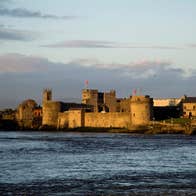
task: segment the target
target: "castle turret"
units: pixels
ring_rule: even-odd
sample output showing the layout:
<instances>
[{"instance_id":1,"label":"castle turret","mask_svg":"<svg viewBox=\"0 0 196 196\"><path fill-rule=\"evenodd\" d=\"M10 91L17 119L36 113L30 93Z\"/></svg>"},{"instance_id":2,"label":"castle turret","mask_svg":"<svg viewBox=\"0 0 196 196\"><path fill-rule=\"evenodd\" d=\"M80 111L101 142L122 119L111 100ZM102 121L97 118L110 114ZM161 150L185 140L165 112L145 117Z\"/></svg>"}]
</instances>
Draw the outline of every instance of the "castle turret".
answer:
<instances>
[{"instance_id":1,"label":"castle turret","mask_svg":"<svg viewBox=\"0 0 196 196\"><path fill-rule=\"evenodd\" d=\"M93 107L94 112L98 112L98 90L94 89L83 89L82 92L82 102L83 104L92 105Z\"/></svg>"},{"instance_id":2,"label":"castle turret","mask_svg":"<svg viewBox=\"0 0 196 196\"><path fill-rule=\"evenodd\" d=\"M44 89L43 94L43 98L42 102L43 106L43 114L42 125L46 125L56 127L57 125L58 114L61 110L61 103L59 102L52 101L52 90L50 89Z\"/></svg>"},{"instance_id":3,"label":"castle turret","mask_svg":"<svg viewBox=\"0 0 196 196\"><path fill-rule=\"evenodd\" d=\"M115 90L111 90L110 92L105 92L104 95L104 103L107 108L108 108L108 112L116 112L117 110L117 105L116 94Z\"/></svg>"},{"instance_id":4,"label":"castle turret","mask_svg":"<svg viewBox=\"0 0 196 196\"><path fill-rule=\"evenodd\" d=\"M132 125L147 125L150 121L152 118L152 99L148 96L132 96L131 99L130 109L131 113L131 121Z\"/></svg>"},{"instance_id":5,"label":"castle turret","mask_svg":"<svg viewBox=\"0 0 196 196\"><path fill-rule=\"evenodd\" d=\"M42 104L44 104L44 102L51 101L52 99L52 90L50 89L44 89L43 91Z\"/></svg>"}]
</instances>

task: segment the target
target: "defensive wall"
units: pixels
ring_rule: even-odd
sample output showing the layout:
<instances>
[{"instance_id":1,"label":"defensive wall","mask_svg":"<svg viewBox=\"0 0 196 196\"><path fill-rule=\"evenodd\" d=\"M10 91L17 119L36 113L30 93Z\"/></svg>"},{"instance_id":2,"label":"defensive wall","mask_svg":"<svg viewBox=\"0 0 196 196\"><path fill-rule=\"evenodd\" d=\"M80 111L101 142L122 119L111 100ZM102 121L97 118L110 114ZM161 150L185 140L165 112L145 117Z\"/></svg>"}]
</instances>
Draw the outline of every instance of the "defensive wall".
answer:
<instances>
[{"instance_id":1,"label":"defensive wall","mask_svg":"<svg viewBox=\"0 0 196 196\"><path fill-rule=\"evenodd\" d=\"M85 118L85 127L99 127L112 128L110 127L117 128L128 128L130 125L130 113L123 113L113 112L110 112L106 113L86 113L84 114Z\"/></svg>"},{"instance_id":2,"label":"defensive wall","mask_svg":"<svg viewBox=\"0 0 196 196\"><path fill-rule=\"evenodd\" d=\"M93 103L94 97L100 96L100 101L104 101L103 105L109 108L109 112L105 111L104 109L100 112L96 111L92 112L87 112L86 104L80 105L82 104L77 104L67 103L55 101L51 101L51 95L50 91L44 91L43 112L43 116L42 125L52 126L58 128L69 128L84 127L119 128L128 128L132 126L143 125L147 125L152 118L152 99L148 96L133 96L127 99L121 99L123 107L119 112L116 111L117 106L116 104L117 102L115 96L115 90L108 93L96 93L99 91L93 90L88 91L88 89L83 92L83 101L86 100L90 101L91 105ZM94 106L97 106L97 99ZM89 93L91 94L90 99L89 98Z\"/></svg>"},{"instance_id":3,"label":"defensive wall","mask_svg":"<svg viewBox=\"0 0 196 196\"><path fill-rule=\"evenodd\" d=\"M73 109L69 111L69 122L68 127L71 128L81 127L85 127L84 111L83 109Z\"/></svg>"},{"instance_id":4,"label":"defensive wall","mask_svg":"<svg viewBox=\"0 0 196 196\"><path fill-rule=\"evenodd\" d=\"M153 119L154 124L153 113L153 99L148 96L137 95L131 96L128 98L117 98L114 89L109 92L98 92L98 90L88 89L84 89L82 93L82 103L71 103L56 101L52 101L52 91L49 89L45 89L43 92L43 98L42 107L37 107L37 103L33 100L26 100L19 105L17 109L16 115L16 119L20 127L27 127L32 128L36 125L39 129L42 123L42 126L50 126L54 128L71 128L84 127L107 128L127 128L131 130L136 127L136 128L147 127L144 125L150 125L150 121ZM196 121L194 117L196 116L196 99L193 97L186 97L182 104L184 112L184 116L187 115L190 117L191 121L190 125L196 125ZM163 100L159 103L159 99L158 103L164 105L170 103L170 105L174 104L174 100L169 99Z\"/></svg>"},{"instance_id":5,"label":"defensive wall","mask_svg":"<svg viewBox=\"0 0 196 196\"><path fill-rule=\"evenodd\" d=\"M122 113L114 112L104 113L84 112L84 110L80 109L73 109L75 110L70 110L66 112L60 113L58 115L58 119L57 128L68 128L87 127L95 127L100 128L98 127L111 128L128 128L130 125L130 113Z\"/></svg>"},{"instance_id":6,"label":"defensive wall","mask_svg":"<svg viewBox=\"0 0 196 196\"><path fill-rule=\"evenodd\" d=\"M64 111L66 112L60 112L58 113L58 117L57 128L60 129L69 127L69 111Z\"/></svg>"}]
</instances>

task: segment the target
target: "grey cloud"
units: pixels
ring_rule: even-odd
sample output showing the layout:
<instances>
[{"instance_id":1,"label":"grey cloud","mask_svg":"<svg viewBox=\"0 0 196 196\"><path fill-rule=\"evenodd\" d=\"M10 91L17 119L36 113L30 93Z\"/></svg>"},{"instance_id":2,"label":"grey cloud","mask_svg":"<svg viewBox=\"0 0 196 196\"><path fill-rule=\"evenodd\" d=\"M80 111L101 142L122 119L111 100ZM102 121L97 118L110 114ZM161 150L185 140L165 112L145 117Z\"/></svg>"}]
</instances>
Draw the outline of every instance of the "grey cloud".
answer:
<instances>
[{"instance_id":1,"label":"grey cloud","mask_svg":"<svg viewBox=\"0 0 196 196\"><path fill-rule=\"evenodd\" d=\"M0 26L0 40L10 40L25 41L29 41L34 39L35 38L35 34L31 32L23 31L16 30L12 29L2 28Z\"/></svg>"},{"instance_id":2,"label":"grey cloud","mask_svg":"<svg viewBox=\"0 0 196 196\"><path fill-rule=\"evenodd\" d=\"M4 6L11 3L13 1L11 0L0 0L0 6Z\"/></svg>"},{"instance_id":3,"label":"grey cloud","mask_svg":"<svg viewBox=\"0 0 196 196\"><path fill-rule=\"evenodd\" d=\"M6 8L0 8L0 15L3 16L15 17L24 18L35 18L52 19L73 19L76 17L74 16L58 16L50 14L42 14L41 12L37 11L32 11L27 9L21 8L10 9Z\"/></svg>"},{"instance_id":4,"label":"grey cloud","mask_svg":"<svg viewBox=\"0 0 196 196\"><path fill-rule=\"evenodd\" d=\"M53 44L43 45L43 47L60 48L62 47L65 48L133 48L138 49L142 48L151 49L167 49L165 50L171 49L173 50L182 49L182 48L171 46L167 46L143 45L132 45L128 43L121 43L106 41L87 40L69 40L71 41L58 42L60 43Z\"/></svg>"},{"instance_id":5,"label":"grey cloud","mask_svg":"<svg viewBox=\"0 0 196 196\"><path fill-rule=\"evenodd\" d=\"M188 47L196 48L196 44L191 44L187 46L190 46Z\"/></svg>"},{"instance_id":6,"label":"grey cloud","mask_svg":"<svg viewBox=\"0 0 196 196\"><path fill-rule=\"evenodd\" d=\"M117 47L117 44L113 42L103 41L84 40L70 40L72 41L67 41L55 44L47 45L44 46L47 47L55 47L53 48L57 47L72 48L113 48Z\"/></svg>"},{"instance_id":7,"label":"grey cloud","mask_svg":"<svg viewBox=\"0 0 196 196\"><path fill-rule=\"evenodd\" d=\"M47 60L47 59L36 57L27 56L18 54L8 54L4 55L0 55L0 73L23 73L40 72L46 70L49 63Z\"/></svg>"},{"instance_id":8,"label":"grey cloud","mask_svg":"<svg viewBox=\"0 0 196 196\"><path fill-rule=\"evenodd\" d=\"M179 97L184 94L195 96L196 88L195 84L196 82L196 70L192 69L192 74L188 76L185 75L185 70L181 68L174 68L172 62L162 61L144 60L127 64L119 64L119 69L117 66L111 67L114 63L112 64L101 66L102 62L91 60L91 66L89 60L87 65L87 60L78 60L66 63L55 63L44 58L15 54L0 55L0 87L1 91L0 100L0 107L7 105L10 106L15 104L26 98L33 98L37 100L41 100L41 90L46 87L52 88L55 95L54 99L58 99L66 97L72 97L81 98L81 89L84 88L84 80L89 79L89 88L96 88L100 90L107 90L112 88L116 89L118 97L122 97L129 96L134 88L141 87L143 94L148 94L154 97ZM6 99L6 97L14 97L13 101Z\"/></svg>"},{"instance_id":9,"label":"grey cloud","mask_svg":"<svg viewBox=\"0 0 196 196\"><path fill-rule=\"evenodd\" d=\"M121 75L128 76L134 78L147 78L151 75L155 75L154 74L161 69L165 69L176 70L170 66L172 66L172 62L163 60L142 60L131 62L126 64L112 63L111 64L107 63L108 64L92 59L93 60L83 59L79 59L72 62L74 64L79 64L88 67L92 66L97 68L98 69L105 69L118 71Z\"/></svg>"},{"instance_id":10,"label":"grey cloud","mask_svg":"<svg viewBox=\"0 0 196 196\"><path fill-rule=\"evenodd\" d=\"M172 66L172 62L163 60L146 60L134 61L126 64L112 63L106 63L99 61L95 59L77 59L73 61L66 63L56 63L49 61L45 58L15 54L6 54L0 56L0 73L15 73L38 72L44 72L45 70L50 71L57 71L64 70L69 72L80 73L82 72L72 71L75 69L81 68L87 72L96 70L96 72L101 71L112 72L116 72L120 76L128 76L132 78L148 78L155 75L161 74L166 72L170 75L171 74L177 74L182 77L186 77L184 69L179 68L175 68ZM192 69L191 71L193 74L194 72Z\"/></svg>"}]
</instances>

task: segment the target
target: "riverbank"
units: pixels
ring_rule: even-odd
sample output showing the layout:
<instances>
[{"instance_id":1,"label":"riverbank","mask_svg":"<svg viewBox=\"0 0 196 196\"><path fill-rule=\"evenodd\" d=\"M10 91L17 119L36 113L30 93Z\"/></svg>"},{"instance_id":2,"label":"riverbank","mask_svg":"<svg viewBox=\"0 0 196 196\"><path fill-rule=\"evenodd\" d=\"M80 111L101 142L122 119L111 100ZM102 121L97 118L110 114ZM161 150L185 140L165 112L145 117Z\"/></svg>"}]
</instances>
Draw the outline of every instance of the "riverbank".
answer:
<instances>
[{"instance_id":1,"label":"riverbank","mask_svg":"<svg viewBox=\"0 0 196 196\"><path fill-rule=\"evenodd\" d=\"M135 126L131 126L128 128L116 128L112 127L108 128L102 127L86 127L70 128L56 129L55 127L51 127L45 126L40 128L39 130L48 131L54 131L73 132L101 132L120 133L147 134L178 134L195 135L196 133L196 126L192 126L188 125L184 126L180 124L176 124L158 123L152 123L154 124L146 125Z\"/></svg>"},{"instance_id":2,"label":"riverbank","mask_svg":"<svg viewBox=\"0 0 196 196\"><path fill-rule=\"evenodd\" d=\"M19 127L17 123L14 121L5 120L7 121L1 121L0 124L0 131L28 131L26 130L35 131L51 131L56 132L60 131L65 132L96 132L94 133L99 132L119 133L123 133L146 134L178 134L195 135L196 133L196 126L176 124L164 123L153 123L149 125L145 126L132 126L128 128L117 128L109 127L111 128L99 127L88 127L68 128L58 129L54 127L47 126L43 126L38 128L26 127Z\"/></svg>"}]
</instances>

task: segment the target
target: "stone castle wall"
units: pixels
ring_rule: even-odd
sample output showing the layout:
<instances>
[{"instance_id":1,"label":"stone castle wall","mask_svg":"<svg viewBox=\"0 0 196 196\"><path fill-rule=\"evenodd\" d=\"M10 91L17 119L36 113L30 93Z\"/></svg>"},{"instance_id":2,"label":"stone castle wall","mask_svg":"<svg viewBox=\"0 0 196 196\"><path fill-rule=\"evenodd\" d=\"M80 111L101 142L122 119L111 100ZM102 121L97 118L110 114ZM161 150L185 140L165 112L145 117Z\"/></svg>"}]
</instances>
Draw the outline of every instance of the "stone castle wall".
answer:
<instances>
[{"instance_id":1,"label":"stone castle wall","mask_svg":"<svg viewBox=\"0 0 196 196\"><path fill-rule=\"evenodd\" d=\"M69 124L69 111L65 111L67 112L59 112L58 115L58 119L57 128L59 129L60 127L60 129L64 128L68 128Z\"/></svg>"},{"instance_id":2,"label":"stone castle wall","mask_svg":"<svg viewBox=\"0 0 196 196\"><path fill-rule=\"evenodd\" d=\"M85 113L84 116L85 123L85 127L104 127L109 128L107 127L122 128L128 128L130 125L130 113L122 113L114 112L111 112L107 113Z\"/></svg>"},{"instance_id":3,"label":"stone castle wall","mask_svg":"<svg viewBox=\"0 0 196 196\"><path fill-rule=\"evenodd\" d=\"M84 111L81 109L77 110L69 110L69 122L68 127L70 128L83 127L85 126Z\"/></svg>"},{"instance_id":4,"label":"stone castle wall","mask_svg":"<svg viewBox=\"0 0 196 196\"><path fill-rule=\"evenodd\" d=\"M117 128L128 128L130 125L130 113L116 113L118 112L112 113L84 113L84 111L82 110L71 110L66 112L60 113L58 113L58 119L57 128L61 128L60 129L64 128L68 128L87 127L101 127L112 128L110 127Z\"/></svg>"},{"instance_id":5,"label":"stone castle wall","mask_svg":"<svg viewBox=\"0 0 196 196\"><path fill-rule=\"evenodd\" d=\"M103 127L110 128L108 127L121 128L127 128L136 125L145 125L149 123L152 117L151 100L149 97L139 96L135 96L131 98L130 103L126 106L130 108L130 112L86 112L82 109L73 109L66 112L61 113L61 102L48 101L44 103L43 108L43 116L42 125L46 125L55 127L60 128L65 128L70 127L68 128L85 127Z\"/></svg>"},{"instance_id":6,"label":"stone castle wall","mask_svg":"<svg viewBox=\"0 0 196 196\"><path fill-rule=\"evenodd\" d=\"M148 96L133 96L130 98L123 100L119 103L119 108L121 108L119 112L117 112L117 101L115 97L115 90L108 93L99 96L104 100L103 106L105 103L109 109L109 112L85 112L84 109L78 108L72 109L68 111L67 110L71 108L71 106L61 102L51 101L51 95L50 91L45 91L44 94L45 94L43 104L43 114L42 125L53 126L51 127L62 128L70 127L68 128L85 127L104 127L109 128L107 127L122 128L128 128L135 125L145 125L149 123L151 119L152 115L152 99ZM90 104L94 103L96 108L97 106L98 91L94 90L84 89L82 95L83 103L87 104L88 101L92 101ZM61 112L66 110L67 112Z\"/></svg>"},{"instance_id":7,"label":"stone castle wall","mask_svg":"<svg viewBox=\"0 0 196 196\"><path fill-rule=\"evenodd\" d=\"M118 104L118 108L117 111L120 112L130 112L130 98L123 98L125 99L121 99Z\"/></svg>"}]
</instances>

